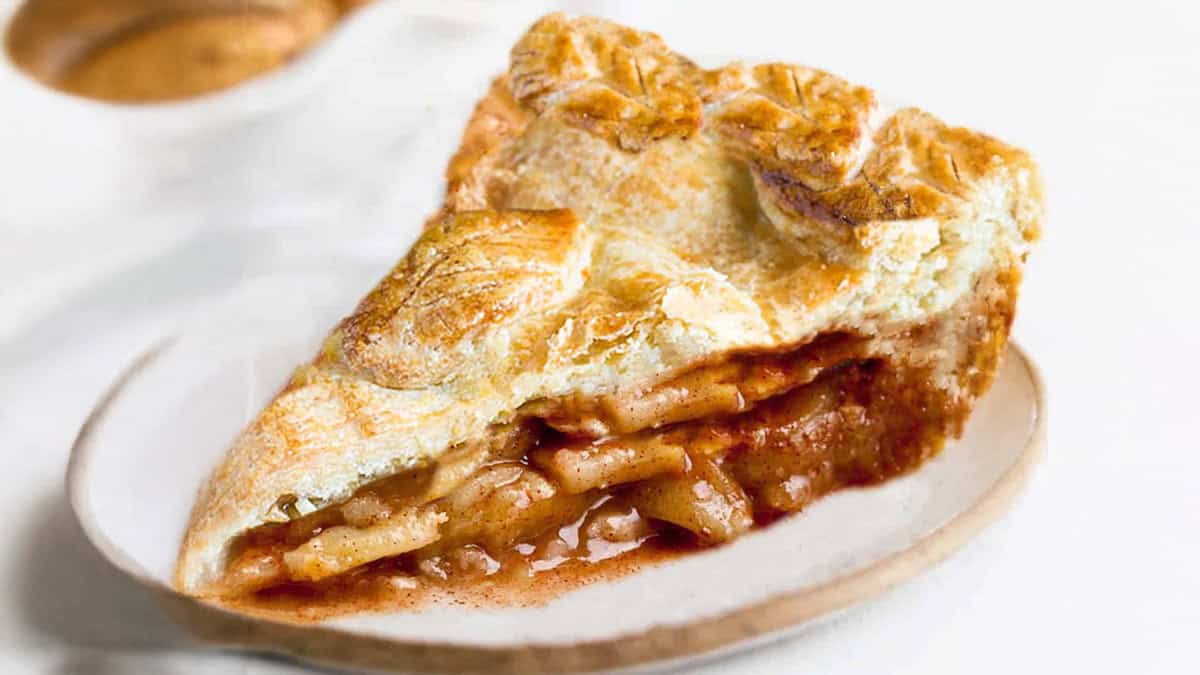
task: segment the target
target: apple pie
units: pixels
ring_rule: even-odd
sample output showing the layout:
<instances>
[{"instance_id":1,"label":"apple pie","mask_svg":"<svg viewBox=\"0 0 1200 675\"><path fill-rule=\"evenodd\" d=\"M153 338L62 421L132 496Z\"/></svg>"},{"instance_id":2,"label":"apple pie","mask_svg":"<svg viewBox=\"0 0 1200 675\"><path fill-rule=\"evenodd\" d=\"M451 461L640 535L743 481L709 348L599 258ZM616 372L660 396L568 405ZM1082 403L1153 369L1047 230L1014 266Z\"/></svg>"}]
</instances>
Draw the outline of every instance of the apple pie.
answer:
<instances>
[{"instance_id":1,"label":"apple pie","mask_svg":"<svg viewBox=\"0 0 1200 675\"><path fill-rule=\"evenodd\" d=\"M817 69L783 63L731 64L709 71L669 49L658 36L597 19L552 15L539 20L513 47L509 67L477 105L449 167L444 205L426 224L419 240L238 438L200 492L178 558L176 584L185 593L232 602L298 597L311 607L329 606L361 592L396 603L431 592L462 593L570 572L578 576L655 551L686 551L721 545L846 486L872 485L915 469L960 431L976 400L987 390L1005 348L1026 255L1039 233L1044 208L1036 168L1026 153L913 108L889 109L868 89Z\"/></svg>"}]
</instances>

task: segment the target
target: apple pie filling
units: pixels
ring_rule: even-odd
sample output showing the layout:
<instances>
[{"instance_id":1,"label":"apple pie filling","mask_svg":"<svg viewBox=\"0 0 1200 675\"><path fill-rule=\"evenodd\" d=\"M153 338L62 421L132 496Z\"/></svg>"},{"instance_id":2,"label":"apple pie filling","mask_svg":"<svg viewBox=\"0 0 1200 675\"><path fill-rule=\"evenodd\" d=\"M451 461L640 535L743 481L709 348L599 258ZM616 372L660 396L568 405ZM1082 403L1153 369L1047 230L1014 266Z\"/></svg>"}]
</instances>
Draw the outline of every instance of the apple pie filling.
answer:
<instances>
[{"instance_id":1,"label":"apple pie filling","mask_svg":"<svg viewBox=\"0 0 1200 675\"><path fill-rule=\"evenodd\" d=\"M690 548L717 545L786 514L799 511L817 497L846 486L873 484L914 468L940 446L945 431L960 415L922 372L866 355L862 339L831 334L790 352L736 356L715 364L704 364L647 391L609 396L534 401L522 407L512 422L494 425L489 438L451 448L434 462L363 486L343 503L320 507L290 498L278 503L279 521L248 530L233 545L221 586L225 596L280 594L319 595L369 580L385 580L394 587L448 586L485 577L531 577L562 566L595 564L647 545Z\"/></svg>"}]
</instances>

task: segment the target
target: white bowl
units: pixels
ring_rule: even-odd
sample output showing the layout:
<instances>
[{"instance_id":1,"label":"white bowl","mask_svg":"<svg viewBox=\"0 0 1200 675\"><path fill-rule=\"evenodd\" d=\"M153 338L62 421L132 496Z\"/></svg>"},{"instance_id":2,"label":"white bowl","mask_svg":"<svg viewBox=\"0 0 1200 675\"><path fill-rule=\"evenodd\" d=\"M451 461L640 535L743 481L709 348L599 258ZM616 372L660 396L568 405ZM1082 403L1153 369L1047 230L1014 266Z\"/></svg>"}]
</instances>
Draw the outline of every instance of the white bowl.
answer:
<instances>
[{"instance_id":1,"label":"white bowl","mask_svg":"<svg viewBox=\"0 0 1200 675\"><path fill-rule=\"evenodd\" d=\"M191 226L270 225L300 218L340 227L359 225L345 214L364 198L364 188L388 177L378 175L381 155L419 129L432 106L478 95L491 73L475 72L476 54L499 49L485 38L477 17L430 16L428 2L411 3L380 0L349 15L326 36L289 64L225 90L185 100L145 104L117 104L78 97L51 89L21 70L4 49L0 53L0 179L7 189L0 207L0 229L28 233L103 228L110 235L184 226L163 217L183 212L198 213ZM432 47L459 47L463 58L428 68L420 57ZM6 28L22 3L18 0L0 0L0 27ZM466 109L454 113L460 129Z\"/></svg>"},{"instance_id":2,"label":"white bowl","mask_svg":"<svg viewBox=\"0 0 1200 675\"><path fill-rule=\"evenodd\" d=\"M169 585L177 549L196 490L236 434L285 379L294 365L311 356L328 326L356 299L366 280L340 276L275 277L250 284L179 337L146 353L112 387L81 430L68 469L69 498L87 536L114 565L156 592L175 619L202 640L230 647L273 651L323 663L384 670L523 672L588 670L677 663L783 635L878 594L944 559L1004 512L1023 487L1045 444L1046 422L1043 384L1034 365L1017 346L1011 346L992 389L980 402L962 437L917 471L874 488L847 490L831 495L799 514L719 548L686 556L615 581L579 588L542 607L484 609L432 606L420 611L357 615L304 625L249 617L177 594Z\"/></svg>"},{"instance_id":3,"label":"white bowl","mask_svg":"<svg viewBox=\"0 0 1200 675\"><path fill-rule=\"evenodd\" d=\"M305 53L287 65L226 90L183 101L149 104L115 104L78 97L50 89L23 71L0 48L0 311L11 320L0 328L3 335L39 318L51 307L48 298L65 298L160 253L198 247L219 269L230 253L211 241L228 233L290 229L312 248L385 236L406 242L440 203L441 176L473 104L505 59L512 35L483 28L490 15L475 1L472 13L451 15L463 0L378 0L352 13ZM24 0L0 0L0 29L5 30ZM401 253L384 245L380 256L390 260Z\"/></svg>"}]
</instances>

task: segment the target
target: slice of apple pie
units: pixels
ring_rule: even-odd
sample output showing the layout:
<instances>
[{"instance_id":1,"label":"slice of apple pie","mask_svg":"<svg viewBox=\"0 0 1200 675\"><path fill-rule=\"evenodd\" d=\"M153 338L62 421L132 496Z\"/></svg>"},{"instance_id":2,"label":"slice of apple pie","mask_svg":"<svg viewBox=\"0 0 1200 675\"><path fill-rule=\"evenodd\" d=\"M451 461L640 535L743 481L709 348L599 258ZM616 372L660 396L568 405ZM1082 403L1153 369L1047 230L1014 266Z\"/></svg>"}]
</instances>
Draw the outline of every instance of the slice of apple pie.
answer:
<instances>
[{"instance_id":1,"label":"slice of apple pie","mask_svg":"<svg viewBox=\"0 0 1200 675\"><path fill-rule=\"evenodd\" d=\"M392 599L432 588L453 591L567 569L583 570L651 548L677 550L721 544L844 486L873 484L916 468L957 432L996 371L1012 321L1023 263L1044 214L1036 168L1026 154L980 133L948 125L917 109L887 109L870 90L816 69L780 63L703 69L667 48L658 36L595 19L551 15L537 22L512 49L510 67L478 105L448 170L446 202L405 257L330 335L321 350L241 435L199 494L178 560L177 585L186 593L230 600L291 596L317 606L356 588L393 588Z\"/></svg>"}]
</instances>

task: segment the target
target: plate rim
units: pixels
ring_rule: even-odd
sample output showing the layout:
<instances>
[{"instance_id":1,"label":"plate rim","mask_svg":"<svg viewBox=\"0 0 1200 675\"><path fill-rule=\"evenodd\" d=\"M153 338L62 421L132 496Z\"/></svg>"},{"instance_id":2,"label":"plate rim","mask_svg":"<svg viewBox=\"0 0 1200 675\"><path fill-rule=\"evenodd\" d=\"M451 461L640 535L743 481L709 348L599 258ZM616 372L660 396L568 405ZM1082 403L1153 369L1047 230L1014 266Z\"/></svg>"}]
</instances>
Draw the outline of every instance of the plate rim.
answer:
<instances>
[{"instance_id":1,"label":"plate rim","mask_svg":"<svg viewBox=\"0 0 1200 675\"><path fill-rule=\"evenodd\" d=\"M336 627L242 614L213 603L189 597L155 579L111 541L97 526L84 501L84 482L95 435L113 403L128 384L178 340L170 336L145 349L118 375L90 412L72 444L65 477L67 495L73 515L89 541L108 563L154 593L167 613L195 639L213 646L273 652L320 664L387 672L406 671L520 673L547 672L579 672L665 666L691 658L710 658L775 639L859 603L872 599L942 562L1002 516L1022 492L1047 450L1047 390L1041 369L1016 340L1009 339L1006 357L1019 360L1033 389L1035 419L1024 449L975 502L911 545L851 573L813 587L784 592L723 613L672 625L659 625L641 633L568 643L521 642L502 646L394 639Z\"/></svg>"}]
</instances>

